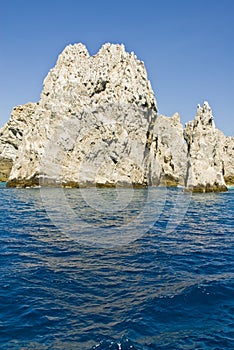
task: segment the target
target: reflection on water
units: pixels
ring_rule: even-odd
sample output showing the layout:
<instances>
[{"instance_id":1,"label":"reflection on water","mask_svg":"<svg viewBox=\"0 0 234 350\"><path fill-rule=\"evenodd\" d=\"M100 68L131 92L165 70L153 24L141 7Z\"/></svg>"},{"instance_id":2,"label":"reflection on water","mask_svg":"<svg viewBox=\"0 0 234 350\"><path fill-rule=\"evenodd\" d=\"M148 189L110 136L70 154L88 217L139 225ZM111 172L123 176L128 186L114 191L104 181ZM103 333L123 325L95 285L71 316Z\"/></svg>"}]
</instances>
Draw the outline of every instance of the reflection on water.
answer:
<instances>
[{"instance_id":1,"label":"reflection on water","mask_svg":"<svg viewBox=\"0 0 234 350\"><path fill-rule=\"evenodd\" d=\"M49 190L41 187L40 192L44 207L53 224L64 233L83 244L90 245L98 245L99 247L112 246L117 246L127 244L139 238L152 227L161 214L164 208L167 194L167 188L163 189L150 188L141 190L127 189L122 188L114 189L83 189L75 191L71 190L67 191L61 188Z\"/></svg>"}]
</instances>

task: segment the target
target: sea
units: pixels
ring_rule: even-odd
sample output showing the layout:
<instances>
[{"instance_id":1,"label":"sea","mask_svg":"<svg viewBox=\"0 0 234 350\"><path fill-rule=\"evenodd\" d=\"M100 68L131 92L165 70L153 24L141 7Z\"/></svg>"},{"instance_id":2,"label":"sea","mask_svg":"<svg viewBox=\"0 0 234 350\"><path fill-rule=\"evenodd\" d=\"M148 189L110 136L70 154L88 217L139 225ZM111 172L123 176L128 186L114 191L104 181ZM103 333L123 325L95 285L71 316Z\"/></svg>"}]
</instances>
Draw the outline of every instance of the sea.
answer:
<instances>
[{"instance_id":1,"label":"sea","mask_svg":"<svg viewBox=\"0 0 234 350\"><path fill-rule=\"evenodd\" d=\"M122 188L91 188L87 189L37 188L14 189L6 187L5 183L1 183L0 190L0 349L45 349L58 350L62 349L95 350L208 349L217 350L234 349L234 269L233 254L234 220L233 216L234 202L234 188L224 193L191 194L183 192L183 188L148 188L144 189Z\"/></svg>"}]
</instances>

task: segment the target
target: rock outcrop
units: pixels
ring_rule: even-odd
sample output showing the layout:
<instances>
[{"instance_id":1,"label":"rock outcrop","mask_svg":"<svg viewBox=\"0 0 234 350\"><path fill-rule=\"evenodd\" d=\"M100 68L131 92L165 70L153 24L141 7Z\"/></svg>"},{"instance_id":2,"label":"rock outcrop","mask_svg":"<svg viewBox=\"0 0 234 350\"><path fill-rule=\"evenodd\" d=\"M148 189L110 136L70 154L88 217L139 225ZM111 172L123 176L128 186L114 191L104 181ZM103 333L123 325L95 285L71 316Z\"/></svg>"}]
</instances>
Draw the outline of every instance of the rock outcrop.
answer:
<instances>
[{"instance_id":1,"label":"rock outcrop","mask_svg":"<svg viewBox=\"0 0 234 350\"><path fill-rule=\"evenodd\" d=\"M222 157L223 161L223 165L224 179L227 185L232 186L234 185L234 137L226 137L224 143L224 147Z\"/></svg>"},{"instance_id":2,"label":"rock outcrop","mask_svg":"<svg viewBox=\"0 0 234 350\"><path fill-rule=\"evenodd\" d=\"M150 176L152 180L151 184L156 185L179 186L177 185L185 186L185 181L187 169L187 148L183 136L183 126L180 121L180 117L178 113L176 113L171 117L159 115L156 121L153 133L153 141L151 146L151 150L149 162L150 166Z\"/></svg>"},{"instance_id":3,"label":"rock outcrop","mask_svg":"<svg viewBox=\"0 0 234 350\"><path fill-rule=\"evenodd\" d=\"M228 185L234 184L234 137L224 137L222 132L215 128L212 112L206 101L202 107L199 105L195 119L187 124L184 131L178 113L170 117L157 114L156 101L143 63L132 53L127 53L123 45L105 44L95 56L90 56L85 46L80 43L66 47L59 57L55 66L46 77L40 100L37 104L29 104L15 108L9 121L0 131L0 181L8 180L8 187L47 186L80 187L85 186L134 186L139 187L151 185L162 186L185 186L187 190L195 192L226 191Z\"/></svg>"},{"instance_id":4,"label":"rock outcrop","mask_svg":"<svg viewBox=\"0 0 234 350\"><path fill-rule=\"evenodd\" d=\"M113 186L117 185L144 186L149 183L148 172L148 156L153 138L152 134L156 118L156 102L143 62L139 61L133 53L129 54L125 50L123 45L104 45L95 56L90 57L84 45L77 44L68 46L59 57L56 66L49 73L44 82L44 87L39 104L34 114L34 124L31 129L26 132L10 175L8 186L54 185L73 186Z\"/></svg>"},{"instance_id":5,"label":"rock outcrop","mask_svg":"<svg viewBox=\"0 0 234 350\"><path fill-rule=\"evenodd\" d=\"M194 120L186 124L184 135L188 146L188 162L186 182L186 188L194 192L207 192L226 191L227 189L223 175L224 172L222 159L223 155L223 150L222 133L215 128L212 112L208 102L204 102L203 106L198 105L197 113Z\"/></svg>"},{"instance_id":6,"label":"rock outcrop","mask_svg":"<svg viewBox=\"0 0 234 350\"><path fill-rule=\"evenodd\" d=\"M20 145L22 141L23 135L27 127L30 127L32 124L32 116L34 112L36 107L36 103L28 103L28 104L15 107L12 111L11 116L9 120L0 130L0 181L7 181L9 177L14 160L15 161L18 151Z\"/></svg>"},{"instance_id":7,"label":"rock outcrop","mask_svg":"<svg viewBox=\"0 0 234 350\"><path fill-rule=\"evenodd\" d=\"M13 163L13 161L7 158L1 157L0 158L0 182L6 182L9 178Z\"/></svg>"}]
</instances>

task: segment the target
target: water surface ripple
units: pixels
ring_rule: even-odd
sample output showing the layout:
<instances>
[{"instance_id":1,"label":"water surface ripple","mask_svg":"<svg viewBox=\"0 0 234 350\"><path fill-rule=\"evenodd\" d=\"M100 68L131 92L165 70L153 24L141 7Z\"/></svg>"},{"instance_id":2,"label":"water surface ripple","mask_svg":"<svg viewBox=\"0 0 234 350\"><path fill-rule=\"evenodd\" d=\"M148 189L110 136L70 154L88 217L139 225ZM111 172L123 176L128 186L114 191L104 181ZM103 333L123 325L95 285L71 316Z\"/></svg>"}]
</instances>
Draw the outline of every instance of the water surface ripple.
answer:
<instances>
[{"instance_id":1,"label":"water surface ripple","mask_svg":"<svg viewBox=\"0 0 234 350\"><path fill-rule=\"evenodd\" d=\"M233 349L234 315L233 221L234 191L220 194L192 195L186 214L175 230L166 230L173 206L173 198L179 190L173 189L169 190L163 211L149 230L136 240L118 247L101 247L93 245L85 245L58 230L47 214L42 202L39 189L8 189L1 185L0 192L1 211L0 246L0 349L79 349L83 350L100 349L136 349L140 350L161 349ZM94 221L94 229L100 229L105 221L91 215L85 203L81 204L78 190L66 189L66 194L73 208L78 207L83 219L87 214L87 220ZM114 225L123 218L108 214L108 225ZM140 210L137 206L131 208L131 215ZM111 195L111 189L103 190L106 196Z\"/></svg>"}]
</instances>

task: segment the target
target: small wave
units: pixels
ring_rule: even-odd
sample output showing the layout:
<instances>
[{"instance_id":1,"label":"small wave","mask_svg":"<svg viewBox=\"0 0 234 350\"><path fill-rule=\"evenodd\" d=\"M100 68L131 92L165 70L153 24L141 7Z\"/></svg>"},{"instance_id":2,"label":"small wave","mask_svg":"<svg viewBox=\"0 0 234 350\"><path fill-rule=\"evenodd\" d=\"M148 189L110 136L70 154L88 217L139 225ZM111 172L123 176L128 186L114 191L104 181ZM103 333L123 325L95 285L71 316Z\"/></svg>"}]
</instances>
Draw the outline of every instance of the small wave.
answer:
<instances>
[{"instance_id":1,"label":"small wave","mask_svg":"<svg viewBox=\"0 0 234 350\"><path fill-rule=\"evenodd\" d=\"M90 350L140 350L140 347L136 348L134 344L128 338L124 337L118 342L117 340L117 342L112 340L103 340L101 341Z\"/></svg>"}]
</instances>

